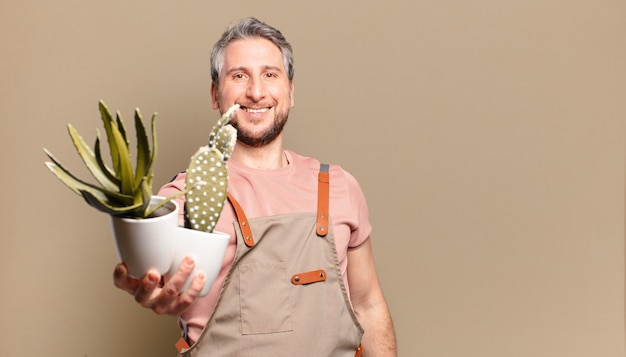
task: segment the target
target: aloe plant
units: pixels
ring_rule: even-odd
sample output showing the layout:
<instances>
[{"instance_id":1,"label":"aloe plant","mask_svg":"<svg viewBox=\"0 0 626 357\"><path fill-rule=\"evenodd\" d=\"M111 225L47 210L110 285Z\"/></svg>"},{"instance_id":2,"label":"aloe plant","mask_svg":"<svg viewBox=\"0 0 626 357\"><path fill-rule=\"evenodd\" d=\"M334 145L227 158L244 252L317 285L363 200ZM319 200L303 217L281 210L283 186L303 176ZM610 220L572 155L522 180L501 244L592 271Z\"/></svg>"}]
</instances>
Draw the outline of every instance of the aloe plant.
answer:
<instances>
[{"instance_id":1,"label":"aloe plant","mask_svg":"<svg viewBox=\"0 0 626 357\"><path fill-rule=\"evenodd\" d=\"M99 109L106 133L111 158L112 168L105 164L100 147L100 134L96 129L96 139L93 151L72 125L68 124L69 134L76 149L83 162L98 184L93 184L78 178L67 169L44 147L44 151L51 161L46 162L47 167L71 190L84 198L87 203L98 210L114 216L141 218L149 217L167 202L184 194L186 198L185 213L186 227L212 233L227 196L227 178L226 163L234 148L236 141L236 129L228 123L238 110L239 105L232 106L218 121L211 130L207 147L203 146L192 156L187 173L185 190L168 197L157 205L149 206L152 194L153 166L155 160L157 147L155 123L156 113L152 115L151 130L152 149L139 109L135 110L135 128L137 144L136 163L133 169L130 149L130 145L122 116L117 111L115 121L104 101L99 101Z\"/></svg>"},{"instance_id":2,"label":"aloe plant","mask_svg":"<svg viewBox=\"0 0 626 357\"><path fill-rule=\"evenodd\" d=\"M93 151L72 125L68 124L69 134L76 149L83 162L98 184L93 184L78 178L62 165L45 147L44 150L51 161L46 163L47 167L68 187L74 192L82 196L88 204L100 211L116 216L139 218L145 218L150 216L161 206L174 197L162 202L158 206L150 207L150 200L152 193L153 167L156 155L156 133L155 126L156 112L152 117L151 126L152 148L151 148L139 109L136 109L134 118L137 144L135 167L133 169L129 139L122 117L118 111L115 121L104 102L100 100L99 109L106 133L110 153L112 168L106 165L102 156L100 135L98 130Z\"/></svg>"},{"instance_id":3,"label":"aloe plant","mask_svg":"<svg viewBox=\"0 0 626 357\"><path fill-rule=\"evenodd\" d=\"M227 124L237 111L240 105L233 105L217 122L210 133L208 145L201 147L192 157L186 174L186 199L185 210L186 226L192 229L208 232L212 232L223 208L224 203L227 197L227 178L226 162L230 157L236 142L236 129L229 124Z\"/></svg>"}]
</instances>

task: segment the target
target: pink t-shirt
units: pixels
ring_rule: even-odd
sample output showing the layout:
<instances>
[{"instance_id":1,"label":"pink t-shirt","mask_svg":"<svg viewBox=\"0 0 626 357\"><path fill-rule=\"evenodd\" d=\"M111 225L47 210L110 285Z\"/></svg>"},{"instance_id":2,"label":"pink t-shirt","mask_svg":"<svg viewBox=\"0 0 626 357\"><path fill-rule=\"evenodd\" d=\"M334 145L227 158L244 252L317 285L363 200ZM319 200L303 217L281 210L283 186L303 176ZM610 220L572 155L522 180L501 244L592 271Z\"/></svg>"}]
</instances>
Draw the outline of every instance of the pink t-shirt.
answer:
<instances>
[{"instance_id":1,"label":"pink t-shirt","mask_svg":"<svg viewBox=\"0 0 626 357\"><path fill-rule=\"evenodd\" d=\"M290 151L285 151L289 163L286 167L274 170L261 170L249 168L231 160L228 161L228 191L241 205L248 218L262 217L293 213L315 212L317 208L317 192L320 163L315 159L298 155ZM355 178L339 166L330 165L330 215L333 225L340 269L347 289L349 290L346 273L348 249L359 247L368 239L371 231L366 200L358 183ZM200 299L181 315L189 326L189 337L195 341L206 324L216 303L221 287L233 261L236 249L235 229L233 223L237 220L232 206L227 202L218 222L215 230L229 234L231 238L220 272L208 295ZM185 184L185 174L181 173L171 182L163 186L159 192L160 196L168 196L183 189ZM183 198L179 200L181 224L183 217Z\"/></svg>"}]
</instances>

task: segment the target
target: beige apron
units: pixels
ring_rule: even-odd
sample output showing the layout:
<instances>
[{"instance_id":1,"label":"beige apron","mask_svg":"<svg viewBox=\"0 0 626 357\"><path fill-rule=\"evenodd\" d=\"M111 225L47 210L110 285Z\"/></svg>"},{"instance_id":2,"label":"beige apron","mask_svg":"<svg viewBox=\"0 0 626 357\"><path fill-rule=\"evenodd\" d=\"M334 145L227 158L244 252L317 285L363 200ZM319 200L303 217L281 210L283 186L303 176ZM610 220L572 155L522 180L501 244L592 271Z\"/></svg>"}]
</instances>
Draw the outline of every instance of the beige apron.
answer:
<instances>
[{"instance_id":1,"label":"beige apron","mask_svg":"<svg viewBox=\"0 0 626 357\"><path fill-rule=\"evenodd\" d=\"M212 357L279 356L357 356L361 354L360 343L363 331L352 310L340 271L332 227L328 216L329 186L328 165L322 165L319 175L318 196L318 213L302 213L247 219L243 210L234 198L228 197L239 218L235 225L237 237L237 249L232 266L226 277L214 311L196 343L190 347L184 343L178 347L183 356L208 356Z\"/></svg>"}]
</instances>

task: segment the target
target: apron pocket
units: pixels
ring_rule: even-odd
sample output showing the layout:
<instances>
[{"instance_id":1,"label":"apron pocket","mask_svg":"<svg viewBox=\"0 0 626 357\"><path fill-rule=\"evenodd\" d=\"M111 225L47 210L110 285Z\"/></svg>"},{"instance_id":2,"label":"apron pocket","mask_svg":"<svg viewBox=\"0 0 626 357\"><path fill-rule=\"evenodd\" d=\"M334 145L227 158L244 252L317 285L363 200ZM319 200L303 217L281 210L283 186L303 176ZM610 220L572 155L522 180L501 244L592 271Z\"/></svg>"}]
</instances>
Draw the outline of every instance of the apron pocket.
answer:
<instances>
[{"instance_id":1,"label":"apron pocket","mask_svg":"<svg viewBox=\"0 0 626 357\"><path fill-rule=\"evenodd\" d=\"M290 276L287 271L286 263L281 262L258 262L260 263L238 264L240 290L239 292L242 334L258 334L293 331L292 323L293 301Z\"/></svg>"}]
</instances>

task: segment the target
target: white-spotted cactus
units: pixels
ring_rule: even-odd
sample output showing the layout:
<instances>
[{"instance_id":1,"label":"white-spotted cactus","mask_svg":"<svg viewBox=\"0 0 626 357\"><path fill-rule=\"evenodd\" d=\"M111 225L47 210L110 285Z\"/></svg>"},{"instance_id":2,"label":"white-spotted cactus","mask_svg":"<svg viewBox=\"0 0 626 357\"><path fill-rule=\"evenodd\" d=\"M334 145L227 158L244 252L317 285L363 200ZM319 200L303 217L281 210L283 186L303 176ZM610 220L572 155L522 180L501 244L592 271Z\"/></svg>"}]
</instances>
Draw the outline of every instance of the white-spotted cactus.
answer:
<instances>
[{"instance_id":1,"label":"white-spotted cactus","mask_svg":"<svg viewBox=\"0 0 626 357\"><path fill-rule=\"evenodd\" d=\"M185 209L186 227L207 232L212 232L220 215L227 197L227 183L228 179L226 167L226 163L232 152L236 142L236 129L228 123L238 110L239 105L234 105L219 119L210 133L208 145L200 148L192 157L187 171L186 182L186 200Z\"/></svg>"}]
</instances>

